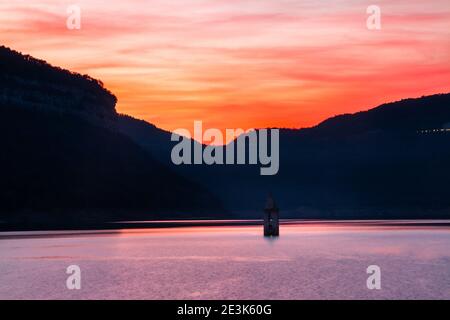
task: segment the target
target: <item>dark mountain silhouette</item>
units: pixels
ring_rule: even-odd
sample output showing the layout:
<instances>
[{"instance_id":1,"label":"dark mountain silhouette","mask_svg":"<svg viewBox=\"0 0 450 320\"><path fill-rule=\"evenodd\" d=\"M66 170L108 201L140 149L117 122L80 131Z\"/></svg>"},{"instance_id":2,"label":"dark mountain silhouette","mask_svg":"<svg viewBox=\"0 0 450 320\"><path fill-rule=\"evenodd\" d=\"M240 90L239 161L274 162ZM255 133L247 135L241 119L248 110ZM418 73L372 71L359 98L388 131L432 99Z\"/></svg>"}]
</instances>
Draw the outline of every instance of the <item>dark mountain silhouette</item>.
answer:
<instances>
[{"instance_id":1,"label":"dark mountain silhouette","mask_svg":"<svg viewBox=\"0 0 450 320\"><path fill-rule=\"evenodd\" d=\"M395 132L423 130L434 128L443 128L450 119L450 114L449 95L442 94L438 94L417 99L406 99L396 102L384 104L374 109L353 114L346 114L333 117L324 121L317 126L309 130L317 135L328 136L347 136L359 134L366 132L382 131L394 133Z\"/></svg>"},{"instance_id":2,"label":"dark mountain silhouette","mask_svg":"<svg viewBox=\"0 0 450 320\"><path fill-rule=\"evenodd\" d=\"M52 223L73 225L123 219L167 218L201 216L224 212L218 200L204 188L174 172L154 158L117 129L119 115L115 111L116 98L97 80L54 67L41 61L0 46L0 144L2 151L0 155L0 220L11 224L48 225Z\"/></svg>"},{"instance_id":3,"label":"dark mountain silhouette","mask_svg":"<svg viewBox=\"0 0 450 320\"><path fill-rule=\"evenodd\" d=\"M47 111L52 110L60 112L68 112L93 120L114 120L117 115L115 108L117 100L112 93L103 87L103 83L88 76L75 73L50 65L44 61L36 59L30 56L22 54L0 45L0 100L4 106L21 107L31 109L43 109Z\"/></svg>"},{"instance_id":4,"label":"dark mountain silhouette","mask_svg":"<svg viewBox=\"0 0 450 320\"><path fill-rule=\"evenodd\" d=\"M300 130L280 129L280 172L274 176L259 176L259 166L250 165L230 166L172 166L177 172L201 184L216 194L230 211L242 217L259 217L261 204L268 192L272 192L279 202L285 217L320 218L421 218L450 217L450 191L446 185L450 178L450 131L437 131L450 125L450 94L441 94L414 99L408 99L383 105L368 111L334 117L327 120L314 127ZM170 134L145 123L128 117L119 119L121 130L162 162L170 164L170 151L174 143L170 141Z\"/></svg>"},{"instance_id":5,"label":"dark mountain silhouette","mask_svg":"<svg viewBox=\"0 0 450 320\"><path fill-rule=\"evenodd\" d=\"M0 46L0 145L2 149L0 157L0 220L15 224L27 222L34 226L58 222L73 225L83 222L153 218L231 217L260 217L265 198L270 191L278 201L282 217L317 218L450 218L450 192L447 186L450 176L450 132L442 129L450 127L450 94L443 94L389 103L367 111L333 117L314 127L300 130L280 129L280 170L276 176L260 176L260 165L206 166L174 166L169 155L176 142L171 141L171 134L141 120L118 114L115 109L116 98L97 80L52 66Z\"/></svg>"}]
</instances>

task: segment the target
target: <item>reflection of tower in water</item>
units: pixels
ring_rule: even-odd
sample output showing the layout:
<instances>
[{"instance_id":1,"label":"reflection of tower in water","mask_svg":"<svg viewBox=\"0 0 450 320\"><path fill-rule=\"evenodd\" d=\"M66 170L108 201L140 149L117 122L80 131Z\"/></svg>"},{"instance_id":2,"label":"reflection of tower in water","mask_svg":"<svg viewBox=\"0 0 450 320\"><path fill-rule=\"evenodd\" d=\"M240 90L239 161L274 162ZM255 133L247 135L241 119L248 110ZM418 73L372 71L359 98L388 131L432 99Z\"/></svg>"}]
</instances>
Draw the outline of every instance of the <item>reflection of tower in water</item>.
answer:
<instances>
[{"instance_id":1,"label":"reflection of tower in water","mask_svg":"<svg viewBox=\"0 0 450 320\"><path fill-rule=\"evenodd\" d=\"M269 195L264 212L264 236L279 236L279 211L273 199L272 195Z\"/></svg>"}]
</instances>

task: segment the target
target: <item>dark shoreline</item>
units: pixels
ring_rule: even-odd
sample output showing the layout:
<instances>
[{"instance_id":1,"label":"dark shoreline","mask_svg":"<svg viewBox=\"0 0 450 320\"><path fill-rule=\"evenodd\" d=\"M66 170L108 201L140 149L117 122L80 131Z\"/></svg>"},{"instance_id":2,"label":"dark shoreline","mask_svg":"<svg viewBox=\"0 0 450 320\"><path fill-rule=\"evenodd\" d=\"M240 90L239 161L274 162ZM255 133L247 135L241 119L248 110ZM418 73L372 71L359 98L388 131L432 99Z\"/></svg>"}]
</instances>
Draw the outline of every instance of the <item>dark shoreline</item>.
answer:
<instances>
[{"instance_id":1,"label":"dark shoreline","mask_svg":"<svg viewBox=\"0 0 450 320\"><path fill-rule=\"evenodd\" d=\"M253 219L251 220L242 219L228 220L205 220L200 219L196 220L177 220L145 221L125 221L98 223L72 225L58 224L16 224L0 223L0 240L2 232L51 231L88 231L92 230L103 231L109 231L127 229L146 229L169 228L196 227L209 227L240 226L255 226L262 225L262 220ZM298 224L309 225L346 226L353 226L368 227L372 226L395 227L450 227L450 219L353 219L336 219L332 220L328 219L282 219L280 223L282 225Z\"/></svg>"}]
</instances>

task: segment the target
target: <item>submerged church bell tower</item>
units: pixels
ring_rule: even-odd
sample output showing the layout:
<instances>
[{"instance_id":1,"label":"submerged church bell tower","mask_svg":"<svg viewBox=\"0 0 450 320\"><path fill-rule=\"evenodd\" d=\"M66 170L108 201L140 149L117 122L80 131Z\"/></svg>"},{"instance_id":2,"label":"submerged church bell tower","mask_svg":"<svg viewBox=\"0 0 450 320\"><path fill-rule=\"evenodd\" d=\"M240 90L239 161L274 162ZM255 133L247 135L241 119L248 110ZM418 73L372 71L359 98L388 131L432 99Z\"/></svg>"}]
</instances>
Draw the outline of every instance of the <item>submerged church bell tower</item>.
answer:
<instances>
[{"instance_id":1,"label":"submerged church bell tower","mask_svg":"<svg viewBox=\"0 0 450 320\"><path fill-rule=\"evenodd\" d=\"M273 199L272 195L269 195L264 212L264 236L279 236L279 210L276 205L274 200Z\"/></svg>"}]
</instances>

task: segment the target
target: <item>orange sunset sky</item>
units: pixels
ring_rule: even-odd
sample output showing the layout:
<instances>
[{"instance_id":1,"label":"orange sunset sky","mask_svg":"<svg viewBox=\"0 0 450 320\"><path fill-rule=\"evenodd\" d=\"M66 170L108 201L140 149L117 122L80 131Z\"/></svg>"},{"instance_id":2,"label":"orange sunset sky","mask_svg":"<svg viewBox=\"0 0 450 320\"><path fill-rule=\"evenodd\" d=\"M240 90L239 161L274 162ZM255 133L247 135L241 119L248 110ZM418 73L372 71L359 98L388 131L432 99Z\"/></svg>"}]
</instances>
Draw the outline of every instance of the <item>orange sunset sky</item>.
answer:
<instances>
[{"instance_id":1,"label":"orange sunset sky","mask_svg":"<svg viewBox=\"0 0 450 320\"><path fill-rule=\"evenodd\" d=\"M330 116L367 109L384 102L437 93L450 92L450 0L373 0L369 1L265 0L134 0L121 1L76 0L0 0L0 24L1 44L60 66L98 78L118 97L117 111L149 121L164 129L191 128L194 120L204 120L204 127L230 128L275 127L303 127L313 125ZM367 7L373 3L381 8L382 30L367 30ZM66 29L67 7L77 3L81 9L81 30Z\"/></svg>"}]
</instances>

